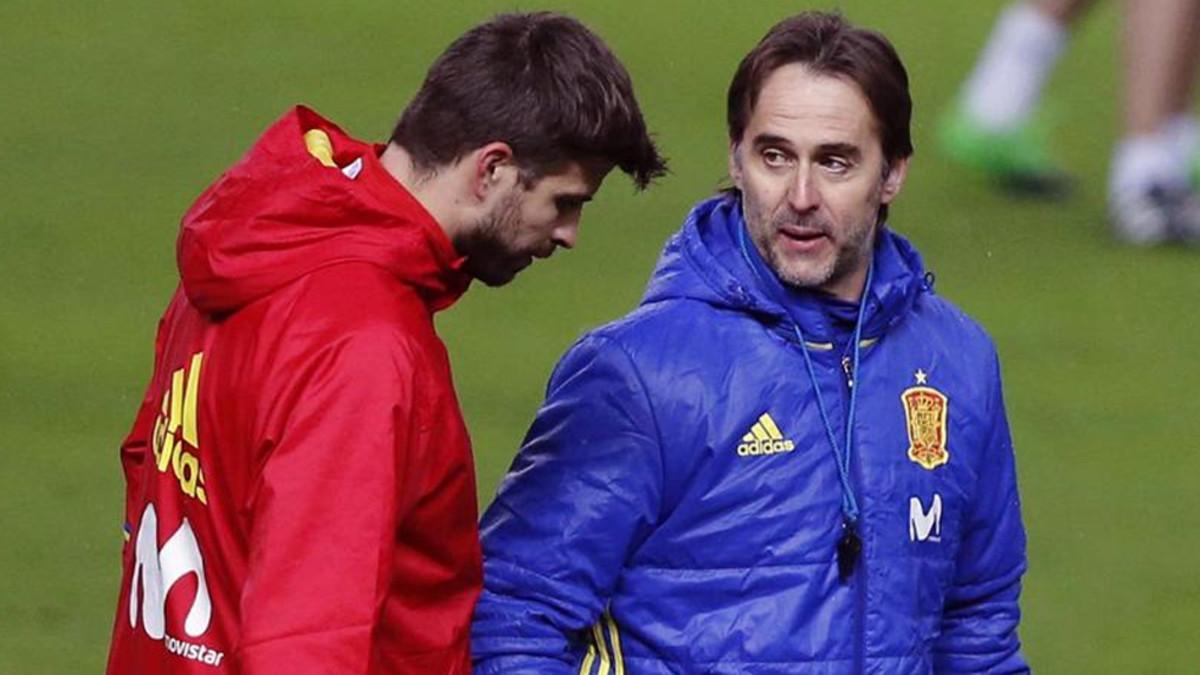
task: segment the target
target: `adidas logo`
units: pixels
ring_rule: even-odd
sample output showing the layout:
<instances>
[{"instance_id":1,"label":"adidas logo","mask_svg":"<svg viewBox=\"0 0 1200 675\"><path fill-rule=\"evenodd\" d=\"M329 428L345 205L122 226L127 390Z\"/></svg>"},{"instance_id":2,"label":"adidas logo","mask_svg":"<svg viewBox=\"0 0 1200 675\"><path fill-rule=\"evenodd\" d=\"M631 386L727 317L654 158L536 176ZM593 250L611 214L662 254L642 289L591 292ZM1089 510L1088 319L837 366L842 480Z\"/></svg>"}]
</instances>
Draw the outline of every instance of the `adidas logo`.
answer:
<instances>
[{"instance_id":1,"label":"adidas logo","mask_svg":"<svg viewBox=\"0 0 1200 675\"><path fill-rule=\"evenodd\" d=\"M789 439L785 439L775 422L768 413L763 413L752 427L750 432L744 435L741 442L737 447L737 455L742 456L751 456L768 455L791 452L795 449L795 444Z\"/></svg>"}]
</instances>

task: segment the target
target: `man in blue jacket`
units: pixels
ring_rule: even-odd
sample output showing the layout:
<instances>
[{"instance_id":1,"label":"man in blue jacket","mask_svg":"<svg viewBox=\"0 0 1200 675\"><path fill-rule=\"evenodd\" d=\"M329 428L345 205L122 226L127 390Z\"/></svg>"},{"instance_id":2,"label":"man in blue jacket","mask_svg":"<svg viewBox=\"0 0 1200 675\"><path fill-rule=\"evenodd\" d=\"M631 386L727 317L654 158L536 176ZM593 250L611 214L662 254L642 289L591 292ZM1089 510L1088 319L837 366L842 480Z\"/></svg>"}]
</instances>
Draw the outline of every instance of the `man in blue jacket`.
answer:
<instances>
[{"instance_id":1,"label":"man in blue jacket","mask_svg":"<svg viewBox=\"0 0 1200 675\"><path fill-rule=\"evenodd\" d=\"M1019 589L1026 562L1013 456L994 346L981 328L934 292L917 251L884 224L888 206L899 193L909 165L911 102L905 69L886 38L826 14L809 13L780 22L742 61L729 90L730 169L735 189L699 204L667 245L640 309L582 338L560 362L523 448L482 522L486 583L473 623L476 673L747 674L1027 672L1017 636Z\"/></svg>"}]
</instances>

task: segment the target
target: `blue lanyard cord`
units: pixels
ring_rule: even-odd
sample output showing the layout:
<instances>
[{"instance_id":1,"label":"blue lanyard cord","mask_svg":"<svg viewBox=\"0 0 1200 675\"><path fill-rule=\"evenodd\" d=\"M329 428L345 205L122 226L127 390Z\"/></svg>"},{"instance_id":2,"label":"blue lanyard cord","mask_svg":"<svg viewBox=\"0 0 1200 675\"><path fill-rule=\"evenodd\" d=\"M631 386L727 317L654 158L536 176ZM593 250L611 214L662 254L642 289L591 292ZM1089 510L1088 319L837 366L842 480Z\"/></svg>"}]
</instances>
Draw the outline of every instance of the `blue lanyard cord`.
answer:
<instances>
[{"instance_id":1,"label":"blue lanyard cord","mask_svg":"<svg viewBox=\"0 0 1200 675\"><path fill-rule=\"evenodd\" d=\"M853 384L859 380L860 344L867 293L871 286L873 262L868 268L863 292L859 305L853 337L852 358L852 370L850 374L849 399L844 437L844 453L837 442L836 435L825 406L816 374L803 332L794 317L789 316L792 320L792 326L798 340L817 405L835 460L842 492L842 512L847 525L852 528L856 525L859 517L859 510L850 477L850 464L853 445L853 433L858 385ZM743 226L738 228L739 243L743 257L754 274L768 290L772 287L762 278L747 249L745 230ZM787 312L786 303L781 304Z\"/></svg>"},{"instance_id":2,"label":"blue lanyard cord","mask_svg":"<svg viewBox=\"0 0 1200 675\"><path fill-rule=\"evenodd\" d=\"M857 387L860 354L861 332L866 301L866 289L870 288L873 266L868 268L863 296L860 300L853 338L852 363L849 386L849 399L844 436L844 451L839 447L834 430L826 409L804 335L798 323L793 319L793 328L800 343L802 353L821 417L835 458L842 490L842 512L848 524L853 527L858 521L859 510L850 477L850 466L853 443L853 430L856 411Z\"/></svg>"}]
</instances>

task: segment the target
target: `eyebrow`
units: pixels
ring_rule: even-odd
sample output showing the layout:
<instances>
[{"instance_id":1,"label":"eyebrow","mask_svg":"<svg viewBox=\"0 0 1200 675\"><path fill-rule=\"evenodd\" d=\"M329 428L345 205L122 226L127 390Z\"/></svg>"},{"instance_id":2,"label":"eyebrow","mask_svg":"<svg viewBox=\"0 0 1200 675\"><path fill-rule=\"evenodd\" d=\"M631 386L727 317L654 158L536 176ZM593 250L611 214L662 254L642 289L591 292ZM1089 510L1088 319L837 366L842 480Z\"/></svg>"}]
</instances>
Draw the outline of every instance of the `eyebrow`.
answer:
<instances>
[{"instance_id":1,"label":"eyebrow","mask_svg":"<svg viewBox=\"0 0 1200 675\"><path fill-rule=\"evenodd\" d=\"M858 146L848 143L829 143L818 146L818 153L825 155L837 155L856 160L860 158L862 154L861 150Z\"/></svg>"},{"instance_id":2,"label":"eyebrow","mask_svg":"<svg viewBox=\"0 0 1200 675\"><path fill-rule=\"evenodd\" d=\"M791 147L791 142L787 139L781 136L767 133L761 133L752 138L752 145L756 148L760 148L777 145Z\"/></svg>"},{"instance_id":3,"label":"eyebrow","mask_svg":"<svg viewBox=\"0 0 1200 675\"><path fill-rule=\"evenodd\" d=\"M834 142L822 144L817 147L817 153L824 155L839 155L858 160L863 154L859 147L850 143ZM752 141L753 146L758 149L771 146L781 146L789 148L793 147L792 142L784 137L768 133L762 133L755 136Z\"/></svg>"}]
</instances>

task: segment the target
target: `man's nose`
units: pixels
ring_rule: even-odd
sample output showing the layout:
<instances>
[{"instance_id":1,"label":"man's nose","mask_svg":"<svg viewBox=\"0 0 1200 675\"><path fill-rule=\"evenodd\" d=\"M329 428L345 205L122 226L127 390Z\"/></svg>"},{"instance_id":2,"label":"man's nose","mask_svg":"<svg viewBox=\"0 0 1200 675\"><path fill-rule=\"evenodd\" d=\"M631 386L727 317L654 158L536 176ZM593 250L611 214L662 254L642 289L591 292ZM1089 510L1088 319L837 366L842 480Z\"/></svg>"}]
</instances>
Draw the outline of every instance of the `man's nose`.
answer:
<instances>
[{"instance_id":1,"label":"man's nose","mask_svg":"<svg viewBox=\"0 0 1200 675\"><path fill-rule=\"evenodd\" d=\"M797 171L792 183L789 187L788 202L792 209L799 213L804 213L815 210L820 207L821 201L820 191L812 171L802 166Z\"/></svg>"},{"instance_id":2,"label":"man's nose","mask_svg":"<svg viewBox=\"0 0 1200 675\"><path fill-rule=\"evenodd\" d=\"M552 240L558 246L568 249L574 248L578 235L578 218L575 218L555 228L552 233Z\"/></svg>"}]
</instances>

